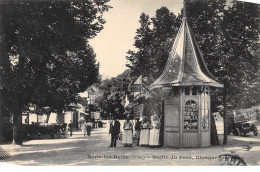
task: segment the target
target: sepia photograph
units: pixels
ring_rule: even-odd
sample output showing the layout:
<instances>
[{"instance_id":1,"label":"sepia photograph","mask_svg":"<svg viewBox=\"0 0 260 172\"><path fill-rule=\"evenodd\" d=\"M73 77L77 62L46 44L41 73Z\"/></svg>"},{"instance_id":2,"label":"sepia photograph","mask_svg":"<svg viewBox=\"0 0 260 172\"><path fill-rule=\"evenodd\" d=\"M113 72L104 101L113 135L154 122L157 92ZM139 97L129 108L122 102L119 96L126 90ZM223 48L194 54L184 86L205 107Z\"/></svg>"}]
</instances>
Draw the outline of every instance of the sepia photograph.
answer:
<instances>
[{"instance_id":1,"label":"sepia photograph","mask_svg":"<svg viewBox=\"0 0 260 172\"><path fill-rule=\"evenodd\" d=\"M198 167L213 166L260 166L260 80L260 6L258 1L238 0L0 0L0 168L7 166L93 166L177 166L181 167L194 166Z\"/></svg>"}]
</instances>

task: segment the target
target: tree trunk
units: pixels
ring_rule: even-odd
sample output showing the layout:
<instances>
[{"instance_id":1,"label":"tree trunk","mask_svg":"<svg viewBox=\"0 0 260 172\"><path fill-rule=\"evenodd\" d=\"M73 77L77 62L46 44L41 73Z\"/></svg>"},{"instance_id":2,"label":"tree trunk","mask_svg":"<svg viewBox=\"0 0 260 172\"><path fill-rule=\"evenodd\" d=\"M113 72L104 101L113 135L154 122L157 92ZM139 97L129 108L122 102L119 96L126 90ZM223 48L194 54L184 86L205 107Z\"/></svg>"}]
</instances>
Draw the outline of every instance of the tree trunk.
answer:
<instances>
[{"instance_id":1,"label":"tree trunk","mask_svg":"<svg viewBox=\"0 0 260 172\"><path fill-rule=\"evenodd\" d=\"M11 144L16 145L22 145L23 136L22 127L22 111L20 111L16 112L13 116L13 143Z\"/></svg>"},{"instance_id":2,"label":"tree trunk","mask_svg":"<svg viewBox=\"0 0 260 172\"><path fill-rule=\"evenodd\" d=\"M223 104L224 108L223 115L224 131L224 135L223 144L226 145L227 143L228 135L227 120L227 89L225 84L224 83L223 96Z\"/></svg>"},{"instance_id":3,"label":"tree trunk","mask_svg":"<svg viewBox=\"0 0 260 172\"><path fill-rule=\"evenodd\" d=\"M3 143L4 139L3 130L4 127L3 126L4 121L3 123L4 119L2 111L2 104L0 101L0 144ZM0 97L1 99L1 95Z\"/></svg>"},{"instance_id":4,"label":"tree trunk","mask_svg":"<svg viewBox=\"0 0 260 172\"><path fill-rule=\"evenodd\" d=\"M218 137L216 125L214 117L212 114L212 112L210 116L211 122L211 144L214 145L220 146L218 145L220 145L219 142L219 138Z\"/></svg>"},{"instance_id":5,"label":"tree trunk","mask_svg":"<svg viewBox=\"0 0 260 172\"><path fill-rule=\"evenodd\" d=\"M4 121L3 106L3 100L2 91L0 88L0 144L3 143L4 139L3 131L4 127L3 124L4 126ZM0 85L2 82L2 78L1 80L2 76L2 72L0 69ZM0 67L1 69L1 65L0 63Z\"/></svg>"},{"instance_id":6,"label":"tree trunk","mask_svg":"<svg viewBox=\"0 0 260 172\"><path fill-rule=\"evenodd\" d=\"M3 87L4 79L3 71L3 67L7 64L4 63L6 63L8 64L6 52L4 48L5 44L3 34L3 27L1 24L0 31L0 85L1 83L0 88L0 142L1 144L4 140L3 131L3 122L4 118L3 109L4 108L3 103L3 98L2 91L1 87ZM0 5L0 22L2 25L2 18L5 16L3 6L5 5Z\"/></svg>"}]
</instances>

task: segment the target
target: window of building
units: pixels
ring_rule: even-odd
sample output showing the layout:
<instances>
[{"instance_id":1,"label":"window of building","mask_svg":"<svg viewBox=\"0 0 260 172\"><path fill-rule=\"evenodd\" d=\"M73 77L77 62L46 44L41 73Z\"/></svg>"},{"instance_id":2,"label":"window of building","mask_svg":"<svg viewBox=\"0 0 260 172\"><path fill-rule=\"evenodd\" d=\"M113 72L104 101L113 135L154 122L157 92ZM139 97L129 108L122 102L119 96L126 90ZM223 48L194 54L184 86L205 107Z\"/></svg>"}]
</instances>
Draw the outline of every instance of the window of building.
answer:
<instances>
[{"instance_id":1,"label":"window of building","mask_svg":"<svg viewBox=\"0 0 260 172\"><path fill-rule=\"evenodd\" d=\"M192 95L197 95L197 87L193 87L192 90Z\"/></svg>"},{"instance_id":2,"label":"window of building","mask_svg":"<svg viewBox=\"0 0 260 172\"><path fill-rule=\"evenodd\" d=\"M184 121L184 129L187 130L191 130L198 129L198 108L197 103L193 100L188 100L185 104Z\"/></svg>"},{"instance_id":3,"label":"window of building","mask_svg":"<svg viewBox=\"0 0 260 172\"><path fill-rule=\"evenodd\" d=\"M185 87L185 95L190 95L190 88L189 87Z\"/></svg>"}]
</instances>

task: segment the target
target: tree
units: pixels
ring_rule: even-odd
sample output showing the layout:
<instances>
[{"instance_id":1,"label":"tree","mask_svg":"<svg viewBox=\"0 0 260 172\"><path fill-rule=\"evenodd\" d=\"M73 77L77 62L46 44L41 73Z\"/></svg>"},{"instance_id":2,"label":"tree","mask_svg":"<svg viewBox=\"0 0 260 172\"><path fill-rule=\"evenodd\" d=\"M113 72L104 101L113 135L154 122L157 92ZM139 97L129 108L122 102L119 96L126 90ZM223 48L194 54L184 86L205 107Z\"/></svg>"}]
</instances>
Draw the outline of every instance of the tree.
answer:
<instances>
[{"instance_id":1,"label":"tree","mask_svg":"<svg viewBox=\"0 0 260 172\"><path fill-rule=\"evenodd\" d=\"M162 7L156 11L155 17L151 18L147 14L142 13L139 21L141 25L137 30L135 38L135 43L134 45L137 51L133 51L129 50L128 53L127 60L131 63L127 66L131 69L132 76L137 77L142 74L148 78L148 83L152 82L155 79L159 76L165 66L168 55L169 52L174 40L173 39L177 33L179 26L181 22L180 18L178 18L165 7Z\"/></svg>"},{"instance_id":2,"label":"tree","mask_svg":"<svg viewBox=\"0 0 260 172\"><path fill-rule=\"evenodd\" d=\"M233 5L224 13L223 26L223 35L224 37L222 46L224 45L230 48L225 50L226 56L221 60L226 60L223 71L227 74L223 77L226 88L226 95L223 96L227 98L227 102L231 104L236 108L248 108L252 106L260 103L258 97L255 102L251 101L248 98L250 94L255 93L259 96L259 83L254 85L253 85L259 77L258 72L260 68L259 62L259 58L257 58L256 53L259 46L258 42L259 40L259 8L257 5L250 3L246 3L237 1L233 1ZM227 141L226 134L228 132L224 130L224 145ZM226 115L225 111L223 115ZM227 127L224 125L225 129ZM221 47L222 49L225 47Z\"/></svg>"},{"instance_id":3,"label":"tree","mask_svg":"<svg viewBox=\"0 0 260 172\"><path fill-rule=\"evenodd\" d=\"M102 108L104 112L103 117L106 118L110 117L110 114L117 118L122 119L126 116L124 114L125 110L124 107L126 94L127 96L131 98L131 92L129 92L129 88L128 88L131 82L132 82L130 76L130 70L125 70L123 73L115 77L110 79L106 79L101 82L100 87L104 92L103 97L99 100L99 104L100 108Z\"/></svg>"},{"instance_id":4,"label":"tree","mask_svg":"<svg viewBox=\"0 0 260 172\"><path fill-rule=\"evenodd\" d=\"M128 55L127 60L129 60L130 64L127 66L130 68L133 75L136 76L140 75L142 73L147 73L149 69L149 63L147 63L149 60L150 55L149 48L152 43L152 37L151 28L150 30L151 24L150 17L144 13L142 13L139 21L141 25L142 26L138 29L137 29L136 33L134 46L138 49L138 52L137 52L130 50L128 51L129 57ZM139 70L142 69L143 67L143 70Z\"/></svg>"},{"instance_id":5,"label":"tree","mask_svg":"<svg viewBox=\"0 0 260 172\"><path fill-rule=\"evenodd\" d=\"M243 108L258 104L257 101L252 102L248 99L245 101L241 101L241 97L245 98L248 96L242 94L249 93L246 90L254 86L249 84L254 82L257 77L257 73L259 66L259 62L256 51L258 46L259 20L258 16L259 12L257 5L249 3L234 1L232 5L226 9L224 7L225 1L221 0L217 1L211 1L205 0L201 1L187 1L187 9L189 18L189 22L206 61L208 67L217 77L223 81L227 79L232 89L228 89L232 95L227 102L237 107ZM251 89L255 91L256 89Z\"/></svg>"},{"instance_id":6,"label":"tree","mask_svg":"<svg viewBox=\"0 0 260 172\"><path fill-rule=\"evenodd\" d=\"M257 94L258 89L260 85L255 83L259 80L259 71L260 67L259 58L258 51L259 53L259 32L260 30L259 25L260 21L259 16L259 6L255 4L236 1L233 1L233 5L226 12L224 16L223 23L223 29L225 37L225 44L232 48L227 51L230 55L230 59L233 65L228 69L231 72L229 73L232 82L231 83L232 88L228 89L231 96L229 98L229 102L237 108L248 108L252 106L260 103L259 97L255 99L251 99L252 94Z\"/></svg>"},{"instance_id":7,"label":"tree","mask_svg":"<svg viewBox=\"0 0 260 172\"><path fill-rule=\"evenodd\" d=\"M110 6L106 6L107 0L102 1L96 0L97 1L69 2L54 1L44 2L25 2L5 4L1 4L1 26L3 26L1 38L4 54L0 59L8 59L3 65L2 70L4 73L1 93L2 93L5 110L13 114L14 134L13 144L22 144L21 132L21 114L25 107L30 103L36 104L40 108L47 106L56 111L60 114L64 108L73 102L77 101L77 93L85 91L87 87L97 81L98 75L98 66L95 60L95 55L93 49L88 45L88 40L94 37L97 33L103 29L104 20L102 17L104 12L108 10Z\"/></svg>"},{"instance_id":8,"label":"tree","mask_svg":"<svg viewBox=\"0 0 260 172\"><path fill-rule=\"evenodd\" d=\"M232 5L226 9L224 7L225 1L221 0L212 2L208 0L196 1L190 0L187 4L188 17L190 18L189 22L194 33L197 41L202 51L209 70L217 77L224 82L223 94L219 91L217 91L213 99L220 101L214 101L213 108L223 103L224 107L223 120L224 118L224 144L227 144L227 121L226 117L227 109L227 104L231 104L236 108L247 108L260 103L259 98L254 97L255 94L259 95L259 82L256 82L259 77L259 56L257 59L256 53L258 45L259 25L259 10L257 5L249 3L234 1Z\"/></svg>"}]
</instances>

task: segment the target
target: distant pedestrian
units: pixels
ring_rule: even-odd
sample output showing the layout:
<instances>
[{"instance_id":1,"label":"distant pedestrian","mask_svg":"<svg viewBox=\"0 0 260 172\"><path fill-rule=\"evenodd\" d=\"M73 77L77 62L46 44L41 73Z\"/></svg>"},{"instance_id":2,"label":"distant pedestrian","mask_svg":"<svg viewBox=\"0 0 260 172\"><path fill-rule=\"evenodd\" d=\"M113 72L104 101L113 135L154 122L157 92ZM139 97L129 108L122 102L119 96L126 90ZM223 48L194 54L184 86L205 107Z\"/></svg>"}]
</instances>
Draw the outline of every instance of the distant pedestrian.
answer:
<instances>
[{"instance_id":1,"label":"distant pedestrian","mask_svg":"<svg viewBox=\"0 0 260 172\"><path fill-rule=\"evenodd\" d=\"M86 121L84 121L81 125L82 133L84 137L86 133Z\"/></svg>"},{"instance_id":2,"label":"distant pedestrian","mask_svg":"<svg viewBox=\"0 0 260 172\"><path fill-rule=\"evenodd\" d=\"M110 147L116 147L116 142L118 138L120 131L120 125L121 125L119 121L118 120L117 118L116 120L112 120L110 124L109 134L111 134L111 142Z\"/></svg>"},{"instance_id":3,"label":"distant pedestrian","mask_svg":"<svg viewBox=\"0 0 260 172\"><path fill-rule=\"evenodd\" d=\"M141 127L141 121L140 123L139 118L136 118L135 129L135 131L137 142L136 146L139 146L140 137Z\"/></svg>"},{"instance_id":4,"label":"distant pedestrian","mask_svg":"<svg viewBox=\"0 0 260 172\"><path fill-rule=\"evenodd\" d=\"M70 137L72 137L73 133L72 134L73 128L73 124L71 120L70 119L70 123L68 125L68 130L70 133Z\"/></svg>"},{"instance_id":5,"label":"distant pedestrian","mask_svg":"<svg viewBox=\"0 0 260 172\"><path fill-rule=\"evenodd\" d=\"M91 134L92 123L90 119L88 119L86 123L87 135L90 136Z\"/></svg>"},{"instance_id":6,"label":"distant pedestrian","mask_svg":"<svg viewBox=\"0 0 260 172\"><path fill-rule=\"evenodd\" d=\"M130 122L130 118L129 115L126 119L126 121L124 123L123 129L124 129L122 142L126 148L127 145L128 146L132 146L133 142L133 125L131 121Z\"/></svg>"},{"instance_id":7,"label":"distant pedestrian","mask_svg":"<svg viewBox=\"0 0 260 172\"><path fill-rule=\"evenodd\" d=\"M141 124L141 128L140 139L140 146L149 146L150 134L150 125L148 121L147 122L147 117L143 117L143 120Z\"/></svg>"},{"instance_id":8,"label":"distant pedestrian","mask_svg":"<svg viewBox=\"0 0 260 172\"><path fill-rule=\"evenodd\" d=\"M115 125L117 138L118 139L120 133L120 129L121 125L118 119L115 120Z\"/></svg>"}]
</instances>

